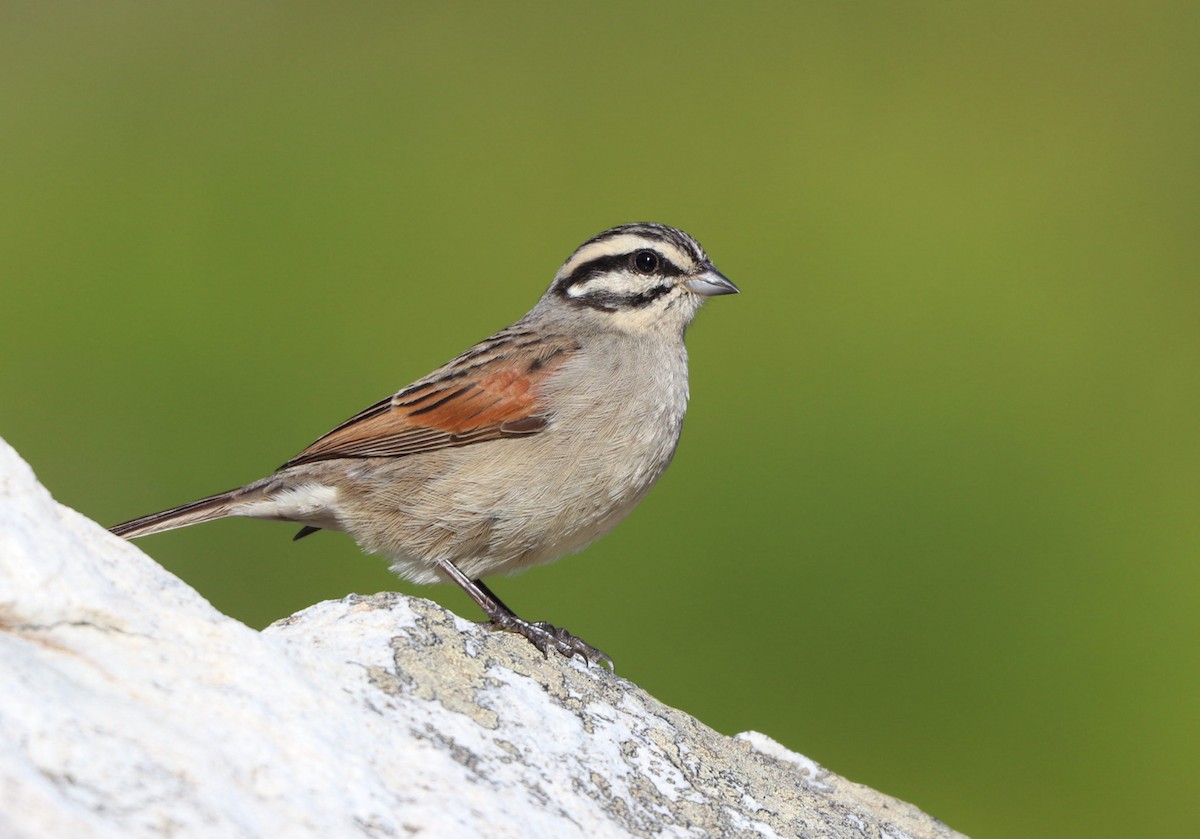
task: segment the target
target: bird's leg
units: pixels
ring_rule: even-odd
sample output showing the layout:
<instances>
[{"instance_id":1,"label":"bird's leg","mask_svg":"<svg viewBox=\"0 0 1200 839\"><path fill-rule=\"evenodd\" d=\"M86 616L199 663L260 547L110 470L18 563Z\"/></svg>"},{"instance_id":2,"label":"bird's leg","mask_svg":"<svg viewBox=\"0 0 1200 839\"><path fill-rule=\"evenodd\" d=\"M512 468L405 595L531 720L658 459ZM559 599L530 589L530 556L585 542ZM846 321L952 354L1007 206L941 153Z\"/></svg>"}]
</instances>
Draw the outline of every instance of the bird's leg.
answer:
<instances>
[{"instance_id":1,"label":"bird's leg","mask_svg":"<svg viewBox=\"0 0 1200 839\"><path fill-rule=\"evenodd\" d=\"M479 579L471 580L449 561L442 560L437 563L440 570L451 580L460 586L479 606L490 619L486 625L491 629L513 632L524 637L546 656L551 647L564 656L579 655L590 664L606 663L610 669L614 669L613 660L604 653L571 634L566 630L544 622L529 622L519 617L509 608Z\"/></svg>"}]
</instances>

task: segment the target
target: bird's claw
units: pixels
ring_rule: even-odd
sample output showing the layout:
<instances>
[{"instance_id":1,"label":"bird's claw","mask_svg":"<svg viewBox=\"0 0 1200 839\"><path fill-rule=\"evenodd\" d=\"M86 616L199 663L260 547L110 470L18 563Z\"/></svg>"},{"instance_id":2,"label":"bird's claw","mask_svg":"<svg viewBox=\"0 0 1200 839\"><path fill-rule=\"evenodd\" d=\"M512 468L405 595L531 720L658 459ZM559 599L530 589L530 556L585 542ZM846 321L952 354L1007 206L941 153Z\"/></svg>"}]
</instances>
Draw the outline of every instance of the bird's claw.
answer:
<instances>
[{"instance_id":1,"label":"bird's claw","mask_svg":"<svg viewBox=\"0 0 1200 839\"><path fill-rule=\"evenodd\" d=\"M502 614L485 623L488 629L512 632L523 636L548 658L550 648L569 658L577 654L589 664L604 664L611 670L615 670L613 661L608 655L573 635L563 628L556 627L546 622L528 622L514 615Z\"/></svg>"}]
</instances>

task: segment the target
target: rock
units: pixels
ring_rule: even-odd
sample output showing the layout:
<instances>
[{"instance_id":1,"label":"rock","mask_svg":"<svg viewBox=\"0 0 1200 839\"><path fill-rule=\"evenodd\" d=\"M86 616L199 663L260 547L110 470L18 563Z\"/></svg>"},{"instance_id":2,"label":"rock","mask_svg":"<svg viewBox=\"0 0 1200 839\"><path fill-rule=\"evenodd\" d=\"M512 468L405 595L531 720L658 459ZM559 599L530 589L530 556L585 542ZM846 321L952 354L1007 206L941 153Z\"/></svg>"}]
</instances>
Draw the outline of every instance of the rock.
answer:
<instances>
[{"instance_id":1,"label":"rock","mask_svg":"<svg viewBox=\"0 0 1200 839\"><path fill-rule=\"evenodd\" d=\"M410 835L516 837L692 836L950 837L960 835L911 806L838 777L758 733L724 737L610 672L556 656L546 660L521 638L488 632L426 601L391 593L320 603L258 633L223 615L139 550L51 499L13 450L0 440L0 739L0 836L15 839L53 837L390 837Z\"/></svg>"}]
</instances>

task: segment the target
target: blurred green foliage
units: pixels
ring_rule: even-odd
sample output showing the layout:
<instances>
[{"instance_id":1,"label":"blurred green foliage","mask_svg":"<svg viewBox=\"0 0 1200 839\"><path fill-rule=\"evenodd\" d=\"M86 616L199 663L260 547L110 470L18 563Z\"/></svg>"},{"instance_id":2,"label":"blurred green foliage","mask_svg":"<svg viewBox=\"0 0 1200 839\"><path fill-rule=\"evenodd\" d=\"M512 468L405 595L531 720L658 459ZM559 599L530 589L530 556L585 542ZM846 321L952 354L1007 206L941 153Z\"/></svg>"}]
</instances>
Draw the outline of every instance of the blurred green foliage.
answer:
<instances>
[{"instance_id":1,"label":"blurred green foliage","mask_svg":"<svg viewBox=\"0 0 1200 839\"><path fill-rule=\"evenodd\" d=\"M981 836L1187 835L1198 817L1192 783L1200 748L1198 625L1200 343L1197 262L1200 8L1193 4L693 3L535 4L11 3L0 10L0 430L62 501L107 524L258 478L335 424L525 312L575 245L610 224L650 218L690 230L745 293L711 302L692 330L693 405L677 461L627 524L580 556L494 586L522 615L563 623L614 656L622 674L725 733L757 728L849 777L913 802L964 832ZM467 617L476 610L457 590L403 585L343 536L322 534L292 545L292 527L233 520L145 540L140 545L228 613L257 627L320 599L393 588L434 597Z\"/></svg>"}]
</instances>

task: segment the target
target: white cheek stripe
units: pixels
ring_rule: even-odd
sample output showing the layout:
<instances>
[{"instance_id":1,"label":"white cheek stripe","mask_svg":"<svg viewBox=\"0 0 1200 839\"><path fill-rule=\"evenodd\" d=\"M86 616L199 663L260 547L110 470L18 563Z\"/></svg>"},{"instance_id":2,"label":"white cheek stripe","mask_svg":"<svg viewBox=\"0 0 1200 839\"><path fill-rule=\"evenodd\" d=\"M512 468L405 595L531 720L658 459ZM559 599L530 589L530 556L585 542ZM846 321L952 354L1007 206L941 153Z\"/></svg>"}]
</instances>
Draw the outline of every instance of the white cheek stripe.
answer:
<instances>
[{"instance_id":1,"label":"white cheek stripe","mask_svg":"<svg viewBox=\"0 0 1200 839\"><path fill-rule=\"evenodd\" d=\"M674 284L663 280L650 281L645 277L623 271L598 275L568 288L567 292L569 296L576 298L599 292L611 293L620 297L634 297L660 286L669 286Z\"/></svg>"}]
</instances>

